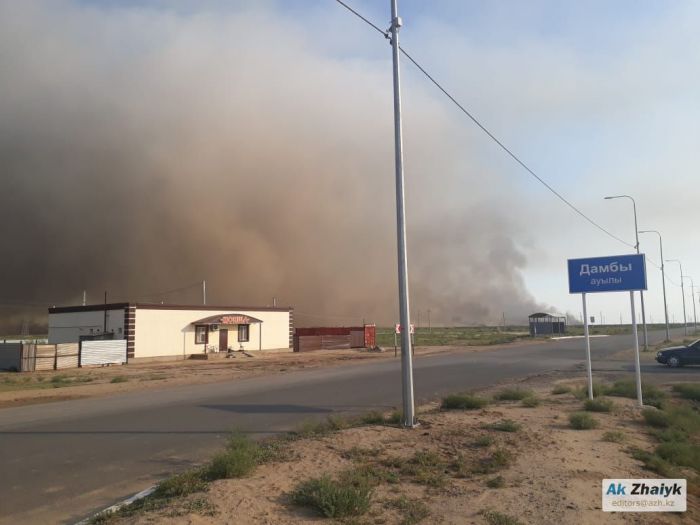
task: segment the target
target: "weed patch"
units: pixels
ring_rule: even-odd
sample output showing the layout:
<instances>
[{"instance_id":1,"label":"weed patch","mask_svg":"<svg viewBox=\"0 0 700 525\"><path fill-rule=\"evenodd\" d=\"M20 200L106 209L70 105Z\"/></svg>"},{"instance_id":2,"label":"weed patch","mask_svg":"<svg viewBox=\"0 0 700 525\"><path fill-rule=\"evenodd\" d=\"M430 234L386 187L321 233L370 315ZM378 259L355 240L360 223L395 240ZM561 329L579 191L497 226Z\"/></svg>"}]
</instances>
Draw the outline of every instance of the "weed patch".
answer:
<instances>
[{"instance_id":1,"label":"weed patch","mask_svg":"<svg viewBox=\"0 0 700 525\"><path fill-rule=\"evenodd\" d=\"M505 419L498 422L488 425L487 428L498 431L505 432L518 432L521 428L521 424L509 419Z\"/></svg>"},{"instance_id":2,"label":"weed patch","mask_svg":"<svg viewBox=\"0 0 700 525\"><path fill-rule=\"evenodd\" d=\"M597 420L590 415L589 413L585 412L577 412L569 415L569 422L571 427L576 430L584 430L596 428L599 424Z\"/></svg>"},{"instance_id":3,"label":"weed patch","mask_svg":"<svg viewBox=\"0 0 700 525\"><path fill-rule=\"evenodd\" d=\"M318 514L330 518L341 518L364 515L368 510L370 505L373 488L372 482L365 477L353 472L343 474L339 480L335 480L326 475L305 481L298 485L290 497L294 504L315 510Z\"/></svg>"},{"instance_id":4,"label":"weed patch","mask_svg":"<svg viewBox=\"0 0 700 525\"><path fill-rule=\"evenodd\" d=\"M507 388L498 392L493 398L500 401L519 401L524 399L528 397L532 397L534 394L531 390L518 388Z\"/></svg>"},{"instance_id":5,"label":"weed patch","mask_svg":"<svg viewBox=\"0 0 700 525\"><path fill-rule=\"evenodd\" d=\"M488 404L488 401L484 398L468 394L464 394L460 395L456 394L445 397L442 401L441 408L449 410L473 410L482 408Z\"/></svg>"},{"instance_id":6,"label":"weed patch","mask_svg":"<svg viewBox=\"0 0 700 525\"><path fill-rule=\"evenodd\" d=\"M486 482L487 487L492 488L503 488L505 485L505 479L500 475L490 479Z\"/></svg>"},{"instance_id":7,"label":"weed patch","mask_svg":"<svg viewBox=\"0 0 700 525\"><path fill-rule=\"evenodd\" d=\"M524 525L521 521L509 515L496 511L488 510L481 513L484 518L489 525Z\"/></svg>"},{"instance_id":8,"label":"weed patch","mask_svg":"<svg viewBox=\"0 0 700 525\"><path fill-rule=\"evenodd\" d=\"M584 402L584 409L589 412L610 412L614 406L612 401L608 399L600 398L594 398L593 400L589 399Z\"/></svg>"},{"instance_id":9,"label":"weed patch","mask_svg":"<svg viewBox=\"0 0 700 525\"><path fill-rule=\"evenodd\" d=\"M608 431L603 434L602 439L603 441L616 443L620 443L624 442L626 438L625 434L621 431Z\"/></svg>"},{"instance_id":10,"label":"weed patch","mask_svg":"<svg viewBox=\"0 0 700 525\"><path fill-rule=\"evenodd\" d=\"M534 408L540 405L541 404L541 400L534 396L530 396L532 397L527 397L522 400L521 402L522 406L526 407L527 408Z\"/></svg>"},{"instance_id":11,"label":"weed patch","mask_svg":"<svg viewBox=\"0 0 700 525\"><path fill-rule=\"evenodd\" d=\"M128 377L124 376L116 376L111 379L110 383L122 383L127 382L129 381Z\"/></svg>"},{"instance_id":12,"label":"weed patch","mask_svg":"<svg viewBox=\"0 0 700 525\"><path fill-rule=\"evenodd\" d=\"M673 385L673 391L678 394L682 397L689 400L696 401L700 401L700 383L688 383L684 384Z\"/></svg>"},{"instance_id":13,"label":"weed patch","mask_svg":"<svg viewBox=\"0 0 700 525\"><path fill-rule=\"evenodd\" d=\"M562 385L557 385L552 389L551 394L554 395L560 395L564 394L569 393L573 390L570 386Z\"/></svg>"},{"instance_id":14,"label":"weed patch","mask_svg":"<svg viewBox=\"0 0 700 525\"><path fill-rule=\"evenodd\" d=\"M430 511L426 504L417 499L410 499L405 496L401 496L400 498L389 501L388 506L397 510L401 513L402 518L401 525L414 525L422 521L430 515Z\"/></svg>"}]
</instances>

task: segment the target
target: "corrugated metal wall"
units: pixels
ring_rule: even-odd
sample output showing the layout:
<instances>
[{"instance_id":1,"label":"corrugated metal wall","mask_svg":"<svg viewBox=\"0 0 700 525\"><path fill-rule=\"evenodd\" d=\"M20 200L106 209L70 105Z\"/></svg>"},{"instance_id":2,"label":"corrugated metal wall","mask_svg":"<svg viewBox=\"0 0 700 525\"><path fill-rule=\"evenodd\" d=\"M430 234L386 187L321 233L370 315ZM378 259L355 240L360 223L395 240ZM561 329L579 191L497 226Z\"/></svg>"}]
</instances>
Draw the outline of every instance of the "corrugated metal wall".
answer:
<instances>
[{"instance_id":1,"label":"corrugated metal wall","mask_svg":"<svg viewBox=\"0 0 700 525\"><path fill-rule=\"evenodd\" d=\"M368 325L364 327L333 327L299 328L295 329L294 342L294 352L300 352L318 350L324 349L331 350L359 348L374 346L375 336L375 325Z\"/></svg>"},{"instance_id":2,"label":"corrugated metal wall","mask_svg":"<svg viewBox=\"0 0 700 525\"><path fill-rule=\"evenodd\" d=\"M11 370L20 371L21 369L22 343L0 343L0 370Z\"/></svg>"},{"instance_id":3,"label":"corrugated metal wall","mask_svg":"<svg viewBox=\"0 0 700 525\"><path fill-rule=\"evenodd\" d=\"M94 341L83 341L81 344L81 366L113 364L122 364L127 362L127 340L96 340Z\"/></svg>"}]
</instances>

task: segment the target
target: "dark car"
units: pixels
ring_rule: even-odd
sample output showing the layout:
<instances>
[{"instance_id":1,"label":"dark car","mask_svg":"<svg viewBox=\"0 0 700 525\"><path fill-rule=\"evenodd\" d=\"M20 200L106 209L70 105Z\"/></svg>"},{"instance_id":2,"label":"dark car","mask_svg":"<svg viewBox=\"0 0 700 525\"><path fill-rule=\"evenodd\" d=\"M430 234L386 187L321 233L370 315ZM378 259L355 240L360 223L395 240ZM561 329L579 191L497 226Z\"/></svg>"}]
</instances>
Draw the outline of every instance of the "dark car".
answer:
<instances>
[{"instance_id":1,"label":"dark car","mask_svg":"<svg viewBox=\"0 0 700 525\"><path fill-rule=\"evenodd\" d=\"M700 340L697 340L686 346L670 347L657 352L656 361L662 364L665 364L671 367L675 367L687 365L700 365Z\"/></svg>"}]
</instances>

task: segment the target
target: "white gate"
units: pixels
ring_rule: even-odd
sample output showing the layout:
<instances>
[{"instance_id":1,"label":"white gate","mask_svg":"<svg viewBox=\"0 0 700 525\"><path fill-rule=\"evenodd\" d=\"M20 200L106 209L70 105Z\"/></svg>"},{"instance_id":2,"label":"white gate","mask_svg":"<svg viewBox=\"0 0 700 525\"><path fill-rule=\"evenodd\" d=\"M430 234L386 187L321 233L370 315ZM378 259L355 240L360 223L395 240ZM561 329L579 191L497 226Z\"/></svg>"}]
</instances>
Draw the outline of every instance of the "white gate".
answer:
<instances>
[{"instance_id":1,"label":"white gate","mask_svg":"<svg viewBox=\"0 0 700 525\"><path fill-rule=\"evenodd\" d=\"M81 366L115 364L124 364L127 360L127 340L104 340L82 341L81 346Z\"/></svg>"}]
</instances>

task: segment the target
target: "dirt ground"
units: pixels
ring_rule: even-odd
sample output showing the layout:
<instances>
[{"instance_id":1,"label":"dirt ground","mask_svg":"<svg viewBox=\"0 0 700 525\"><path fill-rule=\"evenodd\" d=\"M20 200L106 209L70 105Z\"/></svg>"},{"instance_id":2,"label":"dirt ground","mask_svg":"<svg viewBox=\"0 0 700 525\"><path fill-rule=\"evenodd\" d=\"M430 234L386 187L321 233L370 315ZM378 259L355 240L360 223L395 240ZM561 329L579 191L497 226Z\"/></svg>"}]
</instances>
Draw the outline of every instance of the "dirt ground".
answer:
<instances>
[{"instance_id":1,"label":"dirt ground","mask_svg":"<svg viewBox=\"0 0 700 525\"><path fill-rule=\"evenodd\" d=\"M237 353L235 358L216 357L209 360L186 360L143 363L133 363L128 365L27 373L0 373L0 408L29 404L108 395L118 393L166 388L173 386L219 382L296 370L342 365L351 362L370 362L378 360L394 359L394 348L381 352L370 352L363 350L346 350L318 351L302 353L265 351L246 355ZM451 346L429 347L417 347L415 351L417 355L454 352L471 353L506 347L534 344L528 340L501 345L459 347Z\"/></svg>"},{"instance_id":2,"label":"dirt ground","mask_svg":"<svg viewBox=\"0 0 700 525\"><path fill-rule=\"evenodd\" d=\"M619 523L661 524L700 523L700 505L697 494L688 496L688 511L682 515L658 513L603 513L601 509L601 481L605 478L647 478L662 477L646 470L624 450L631 446L650 451L654 446L631 399L614 398L614 412L593 414L601 426L590 430L573 430L568 424L568 414L581 410L582 402L570 393L552 395L553 384L582 384L558 373L529 379L518 386L534 390L542 404L530 409L518 401L495 403L474 411L441 411L436 404L421 408L420 427L413 430L377 425L346 429L323 437L289 442L290 456L286 460L260 466L251 477L214 481L206 492L189 495L168 508L118 520L119 524L141 525L156 523L206 525L226 523L246 524L297 525L333 522L292 504L290 495L299 482L325 474L336 476L349 469L367 465L397 474L393 481L381 483L373 493L371 507L366 515L343 523L370 524L409 524L414 523L514 525L521 524L549 525ZM516 432L498 431L488 426L510 419L522 427ZM623 433L622 442L608 442L605 434L612 431ZM489 462L499 454L506 460L493 464ZM416 468L417 452L424 460Z\"/></svg>"}]
</instances>

